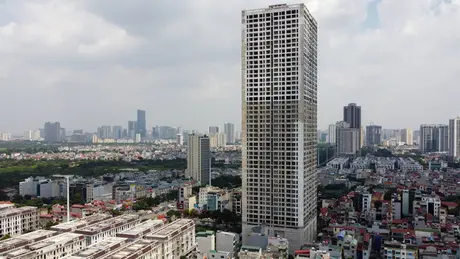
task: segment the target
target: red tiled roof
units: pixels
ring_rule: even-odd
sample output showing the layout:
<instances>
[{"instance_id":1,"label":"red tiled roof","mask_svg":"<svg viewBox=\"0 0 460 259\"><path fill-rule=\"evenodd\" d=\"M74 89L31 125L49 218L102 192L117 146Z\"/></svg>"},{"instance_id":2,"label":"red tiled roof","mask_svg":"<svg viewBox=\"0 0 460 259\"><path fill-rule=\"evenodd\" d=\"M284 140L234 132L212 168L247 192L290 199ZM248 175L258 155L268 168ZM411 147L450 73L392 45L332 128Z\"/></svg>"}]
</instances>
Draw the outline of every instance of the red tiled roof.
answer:
<instances>
[{"instance_id":1,"label":"red tiled roof","mask_svg":"<svg viewBox=\"0 0 460 259\"><path fill-rule=\"evenodd\" d=\"M310 250L296 250L295 253L295 255L308 255L310 254Z\"/></svg>"},{"instance_id":2,"label":"red tiled roof","mask_svg":"<svg viewBox=\"0 0 460 259\"><path fill-rule=\"evenodd\" d=\"M392 223L395 224L400 224L407 223L408 221L408 219L393 219Z\"/></svg>"},{"instance_id":3,"label":"red tiled roof","mask_svg":"<svg viewBox=\"0 0 460 259\"><path fill-rule=\"evenodd\" d=\"M363 241L365 242L369 242L371 235L368 233L367 232L364 236Z\"/></svg>"},{"instance_id":4,"label":"red tiled roof","mask_svg":"<svg viewBox=\"0 0 460 259\"><path fill-rule=\"evenodd\" d=\"M442 206L451 207L456 207L459 205L455 202L442 201L441 204Z\"/></svg>"},{"instance_id":5,"label":"red tiled roof","mask_svg":"<svg viewBox=\"0 0 460 259\"><path fill-rule=\"evenodd\" d=\"M328 208L320 208L320 213L323 214L327 214L328 210Z\"/></svg>"},{"instance_id":6,"label":"red tiled roof","mask_svg":"<svg viewBox=\"0 0 460 259\"><path fill-rule=\"evenodd\" d=\"M401 233L408 234L406 233L414 235L415 234L415 230L413 229L403 229L391 228L391 232L394 233Z\"/></svg>"}]
</instances>

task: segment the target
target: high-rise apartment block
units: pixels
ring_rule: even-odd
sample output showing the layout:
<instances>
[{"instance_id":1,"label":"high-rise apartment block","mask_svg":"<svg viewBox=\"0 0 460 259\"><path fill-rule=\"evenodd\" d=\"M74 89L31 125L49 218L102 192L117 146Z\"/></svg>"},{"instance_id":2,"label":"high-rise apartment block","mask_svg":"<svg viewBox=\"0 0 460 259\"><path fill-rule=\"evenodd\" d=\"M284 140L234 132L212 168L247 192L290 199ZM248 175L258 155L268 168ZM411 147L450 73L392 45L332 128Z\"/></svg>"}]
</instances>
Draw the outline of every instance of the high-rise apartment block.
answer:
<instances>
[{"instance_id":1,"label":"high-rise apartment block","mask_svg":"<svg viewBox=\"0 0 460 259\"><path fill-rule=\"evenodd\" d=\"M299 249L302 244L316 239L316 212L317 190L316 186L317 140L316 134L317 128L317 24L304 4L288 5L272 5L267 8L242 11L242 90L243 98L242 117L243 219L243 239L256 225L265 225L269 235L284 237L289 240L290 250ZM229 137L233 136L233 132L226 131Z\"/></svg>"},{"instance_id":2,"label":"high-rise apartment block","mask_svg":"<svg viewBox=\"0 0 460 259\"><path fill-rule=\"evenodd\" d=\"M128 121L128 138L132 139L134 140L136 136L136 132L137 122L135 121Z\"/></svg>"},{"instance_id":3,"label":"high-rise apartment block","mask_svg":"<svg viewBox=\"0 0 460 259\"><path fill-rule=\"evenodd\" d=\"M376 146L381 144L382 138L381 139L382 133L382 128L381 126L373 125L368 125L370 126L366 126L366 145L369 146Z\"/></svg>"},{"instance_id":4,"label":"high-rise apartment block","mask_svg":"<svg viewBox=\"0 0 460 259\"><path fill-rule=\"evenodd\" d=\"M123 137L122 132L123 134L123 130L122 126L113 126L112 129L112 138L117 139L121 139Z\"/></svg>"},{"instance_id":5,"label":"high-rise apartment block","mask_svg":"<svg viewBox=\"0 0 460 259\"><path fill-rule=\"evenodd\" d=\"M219 127L217 126L209 126L209 134L214 134L219 133Z\"/></svg>"},{"instance_id":6,"label":"high-rise apartment block","mask_svg":"<svg viewBox=\"0 0 460 259\"><path fill-rule=\"evenodd\" d=\"M350 126L350 128L361 128L361 106L359 106L355 103L351 103L347 105L349 106L344 106L343 111L343 121L347 122Z\"/></svg>"},{"instance_id":7,"label":"high-rise apartment block","mask_svg":"<svg viewBox=\"0 0 460 259\"><path fill-rule=\"evenodd\" d=\"M360 141L361 129L357 128L351 128L349 123L341 121L342 122L337 122L336 127L337 141L336 146L337 144L337 152L336 150L337 155L355 156L360 149Z\"/></svg>"},{"instance_id":8,"label":"high-rise apartment block","mask_svg":"<svg viewBox=\"0 0 460 259\"><path fill-rule=\"evenodd\" d=\"M143 110L137 110L137 121L136 130L136 134L140 134L140 135L143 140L146 136L146 112Z\"/></svg>"},{"instance_id":9,"label":"high-rise apartment block","mask_svg":"<svg viewBox=\"0 0 460 259\"><path fill-rule=\"evenodd\" d=\"M100 126L102 127L98 127L97 131L97 135L99 139L108 139L112 138L112 127L110 126Z\"/></svg>"},{"instance_id":10,"label":"high-rise apartment block","mask_svg":"<svg viewBox=\"0 0 460 259\"><path fill-rule=\"evenodd\" d=\"M60 142L61 140L61 127L59 122L46 122L44 126L44 130L45 136L44 138L46 142Z\"/></svg>"},{"instance_id":11,"label":"high-rise apartment block","mask_svg":"<svg viewBox=\"0 0 460 259\"><path fill-rule=\"evenodd\" d=\"M187 162L186 177L191 178L199 182L200 184L205 185L210 184L211 180L211 162L210 145L210 141L208 137L194 134L189 134L187 144Z\"/></svg>"},{"instance_id":12,"label":"high-rise apartment block","mask_svg":"<svg viewBox=\"0 0 460 259\"><path fill-rule=\"evenodd\" d=\"M328 131L328 143L333 144L337 143L336 142L336 126L335 124L331 124L330 126L329 124Z\"/></svg>"},{"instance_id":13,"label":"high-rise apartment block","mask_svg":"<svg viewBox=\"0 0 460 259\"><path fill-rule=\"evenodd\" d=\"M235 142L235 135L234 124L230 123L225 123L224 126L224 132L226 136L227 139L226 144L234 144Z\"/></svg>"},{"instance_id":14,"label":"high-rise apartment block","mask_svg":"<svg viewBox=\"0 0 460 259\"><path fill-rule=\"evenodd\" d=\"M210 143L210 147L212 148L225 147L227 139L225 133L221 132L222 133L214 133L209 135Z\"/></svg>"},{"instance_id":15,"label":"high-rise apartment block","mask_svg":"<svg viewBox=\"0 0 460 259\"><path fill-rule=\"evenodd\" d=\"M449 122L449 156L454 157L460 157L460 117L456 117L458 118L450 119Z\"/></svg>"},{"instance_id":16,"label":"high-rise apartment block","mask_svg":"<svg viewBox=\"0 0 460 259\"><path fill-rule=\"evenodd\" d=\"M420 142L419 146L422 153L433 152L448 152L448 136L449 138L448 129L448 125L438 124L439 125L429 124L422 124L420 127Z\"/></svg>"},{"instance_id":17,"label":"high-rise apartment block","mask_svg":"<svg viewBox=\"0 0 460 259\"><path fill-rule=\"evenodd\" d=\"M405 143L407 145L413 145L413 133L412 129L401 129L400 133L401 139L401 141Z\"/></svg>"}]
</instances>

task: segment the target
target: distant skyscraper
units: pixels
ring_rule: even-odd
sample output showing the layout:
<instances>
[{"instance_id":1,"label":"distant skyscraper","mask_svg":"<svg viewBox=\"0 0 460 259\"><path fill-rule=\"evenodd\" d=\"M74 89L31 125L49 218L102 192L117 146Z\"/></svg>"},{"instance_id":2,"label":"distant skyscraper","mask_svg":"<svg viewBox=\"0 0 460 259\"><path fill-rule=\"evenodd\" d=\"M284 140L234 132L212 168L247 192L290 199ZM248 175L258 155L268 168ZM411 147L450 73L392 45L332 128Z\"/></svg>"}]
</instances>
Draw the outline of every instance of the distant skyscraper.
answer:
<instances>
[{"instance_id":1,"label":"distant skyscraper","mask_svg":"<svg viewBox=\"0 0 460 259\"><path fill-rule=\"evenodd\" d=\"M210 143L210 139L206 136L202 136L193 134L189 134L187 144L187 164L186 177L191 178L199 182L203 185L211 184L211 164Z\"/></svg>"},{"instance_id":2,"label":"distant skyscraper","mask_svg":"<svg viewBox=\"0 0 460 259\"><path fill-rule=\"evenodd\" d=\"M178 133L178 129L177 127L165 126L159 126L159 138L162 139L176 139L176 135L180 133Z\"/></svg>"},{"instance_id":3,"label":"distant skyscraper","mask_svg":"<svg viewBox=\"0 0 460 259\"><path fill-rule=\"evenodd\" d=\"M102 126L98 128L97 135L99 139L111 139L112 137L112 130L111 126Z\"/></svg>"},{"instance_id":4,"label":"distant skyscraper","mask_svg":"<svg viewBox=\"0 0 460 259\"><path fill-rule=\"evenodd\" d=\"M212 134L219 133L219 127L217 126L209 126L209 134Z\"/></svg>"},{"instance_id":5,"label":"distant skyscraper","mask_svg":"<svg viewBox=\"0 0 460 259\"><path fill-rule=\"evenodd\" d=\"M270 236L280 236L288 238L291 252L307 242L312 242L316 239L317 217L316 213L317 191L316 186L317 142L316 134L317 128L317 23L303 4L292 5L280 4L261 9L243 11L242 16L243 27L242 58L243 105L242 110L242 144L243 194L242 203L243 239L247 239L247 234L255 226L264 224ZM228 138L234 139L233 123L231 129L225 129Z\"/></svg>"},{"instance_id":6,"label":"distant skyscraper","mask_svg":"<svg viewBox=\"0 0 460 259\"><path fill-rule=\"evenodd\" d=\"M382 138L381 140L382 132L382 128L381 126L373 125L368 125L370 126L366 126L366 145L369 146L376 146L381 144Z\"/></svg>"},{"instance_id":7,"label":"distant skyscraper","mask_svg":"<svg viewBox=\"0 0 460 259\"><path fill-rule=\"evenodd\" d=\"M225 147L226 145L226 137L225 133L221 132L222 133L214 133L209 135L210 143L210 147L212 148Z\"/></svg>"},{"instance_id":8,"label":"distant skyscraper","mask_svg":"<svg viewBox=\"0 0 460 259\"><path fill-rule=\"evenodd\" d=\"M439 125L429 124L424 124L420 126L420 144L419 148L422 153L433 152L448 152L448 136L449 138L448 129L448 125L444 125L440 124Z\"/></svg>"},{"instance_id":9,"label":"distant skyscraper","mask_svg":"<svg viewBox=\"0 0 460 259\"><path fill-rule=\"evenodd\" d=\"M347 105L349 106L344 106L343 110L344 112L343 117L343 121L347 122L350 126L350 128L361 128L361 106L357 106L357 104L355 103L351 103Z\"/></svg>"},{"instance_id":10,"label":"distant skyscraper","mask_svg":"<svg viewBox=\"0 0 460 259\"><path fill-rule=\"evenodd\" d=\"M32 130L28 130L24 132L23 139L27 141L28 139L28 141L32 141L33 139L33 132Z\"/></svg>"},{"instance_id":11,"label":"distant skyscraper","mask_svg":"<svg viewBox=\"0 0 460 259\"><path fill-rule=\"evenodd\" d=\"M412 129L401 129L400 133L401 137L401 141L403 142L407 145L413 145L413 134Z\"/></svg>"},{"instance_id":12,"label":"distant skyscraper","mask_svg":"<svg viewBox=\"0 0 460 259\"><path fill-rule=\"evenodd\" d=\"M460 157L460 117L456 117L458 118L450 119L449 122L449 156L454 157Z\"/></svg>"},{"instance_id":13,"label":"distant skyscraper","mask_svg":"<svg viewBox=\"0 0 460 259\"><path fill-rule=\"evenodd\" d=\"M60 142L61 140L61 130L60 123L58 122L46 122L44 126L44 132L45 136L44 138L46 142Z\"/></svg>"},{"instance_id":14,"label":"distant skyscraper","mask_svg":"<svg viewBox=\"0 0 460 259\"><path fill-rule=\"evenodd\" d=\"M137 123L136 121L128 121L128 138L135 140L133 139L135 139L137 130L136 131Z\"/></svg>"},{"instance_id":15,"label":"distant skyscraper","mask_svg":"<svg viewBox=\"0 0 460 259\"><path fill-rule=\"evenodd\" d=\"M182 134L177 134L176 139L176 143L177 141L178 145L183 145L184 143L184 139Z\"/></svg>"},{"instance_id":16,"label":"distant skyscraper","mask_svg":"<svg viewBox=\"0 0 460 259\"><path fill-rule=\"evenodd\" d=\"M123 130L122 126L113 126L112 129L112 137L115 139L122 139L123 135L121 134L123 134Z\"/></svg>"},{"instance_id":17,"label":"distant skyscraper","mask_svg":"<svg viewBox=\"0 0 460 259\"><path fill-rule=\"evenodd\" d=\"M341 155L352 156L356 155L360 148L360 142L361 128L351 128L347 122L340 121L342 122L337 122L336 126L337 126L336 132L337 136L337 155Z\"/></svg>"},{"instance_id":18,"label":"distant skyscraper","mask_svg":"<svg viewBox=\"0 0 460 259\"><path fill-rule=\"evenodd\" d=\"M420 130L414 130L413 133L413 141L415 141L418 146L420 143Z\"/></svg>"},{"instance_id":19,"label":"distant skyscraper","mask_svg":"<svg viewBox=\"0 0 460 259\"><path fill-rule=\"evenodd\" d=\"M329 124L328 131L328 143L333 144L337 143L336 142L336 126L335 124L331 124L330 126Z\"/></svg>"},{"instance_id":20,"label":"distant skyscraper","mask_svg":"<svg viewBox=\"0 0 460 259\"><path fill-rule=\"evenodd\" d=\"M234 124L230 123L225 123L224 126L224 132L226 136L227 140L226 139L227 143L225 144L234 144L235 142L235 137Z\"/></svg>"},{"instance_id":21,"label":"distant skyscraper","mask_svg":"<svg viewBox=\"0 0 460 259\"><path fill-rule=\"evenodd\" d=\"M139 133L142 139L146 137L146 112L143 110L137 110L137 122L136 133Z\"/></svg>"}]
</instances>

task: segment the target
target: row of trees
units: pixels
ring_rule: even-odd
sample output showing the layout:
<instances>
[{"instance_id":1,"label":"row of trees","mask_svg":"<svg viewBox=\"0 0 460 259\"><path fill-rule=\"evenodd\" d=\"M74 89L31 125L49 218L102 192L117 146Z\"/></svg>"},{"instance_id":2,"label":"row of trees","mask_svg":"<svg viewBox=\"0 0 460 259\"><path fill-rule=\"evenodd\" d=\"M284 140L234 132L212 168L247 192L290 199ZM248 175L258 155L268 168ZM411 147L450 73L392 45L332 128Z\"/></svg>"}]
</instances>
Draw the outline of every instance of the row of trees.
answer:
<instances>
[{"instance_id":1,"label":"row of trees","mask_svg":"<svg viewBox=\"0 0 460 259\"><path fill-rule=\"evenodd\" d=\"M146 171L152 169L164 170L175 169L183 170L186 166L186 163L184 159L175 159L173 160L144 160L136 162L126 162L121 160L105 161L100 160L96 161L80 161L76 163L71 163L66 160L58 160L48 161L42 160L38 161L34 160L4 160L0 161L0 189L7 187L15 186L21 181L30 176L41 176L48 177L57 174L63 174L83 176L98 176L110 173L117 173L124 168L135 168L141 171Z\"/></svg>"},{"instance_id":2,"label":"row of trees","mask_svg":"<svg viewBox=\"0 0 460 259\"><path fill-rule=\"evenodd\" d=\"M133 206L133 210L148 210L153 207L157 206L162 203L165 202L177 200L179 194L177 190L173 190L169 192L168 193L159 195L153 198L149 197L147 198L139 199L135 202Z\"/></svg>"}]
</instances>

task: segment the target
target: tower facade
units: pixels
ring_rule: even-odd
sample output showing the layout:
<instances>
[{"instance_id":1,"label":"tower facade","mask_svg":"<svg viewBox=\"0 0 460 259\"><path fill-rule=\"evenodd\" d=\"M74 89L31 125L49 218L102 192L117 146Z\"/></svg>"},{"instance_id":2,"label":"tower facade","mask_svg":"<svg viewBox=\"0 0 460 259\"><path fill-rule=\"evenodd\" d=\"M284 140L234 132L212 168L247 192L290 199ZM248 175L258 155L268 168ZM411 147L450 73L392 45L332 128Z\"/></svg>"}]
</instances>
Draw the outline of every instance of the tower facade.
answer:
<instances>
[{"instance_id":1,"label":"tower facade","mask_svg":"<svg viewBox=\"0 0 460 259\"><path fill-rule=\"evenodd\" d=\"M317 24L304 4L289 5L283 4L261 9L242 11L242 93L243 193L243 238L255 226L264 225L269 235L285 237L290 241L290 250L300 249L301 244L315 240L317 225L316 221L317 181L316 177L317 141Z\"/></svg>"},{"instance_id":2,"label":"tower facade","mask_svg":"<svg viewBox=\"0 0 460 259\"><path fill-rule=\"evenodd\" d=\"M187 168L185 173L186 177L191 178L197 181L203 185L207 185L211 183L211 162L210 145L210 141L209 137L195 134L189 134L187 144Z\"/></svg>"},{"instance_id":3,"label":"tower facade","mask_svg":"<svg viewBox=\"0 0 460 259\"><path fill-rule=\"evenodd\" d=\"M449 139L448 137L449 143L449 156L454 157L460 157L460 117L457 117L457 118L449 120Z\"/></svg>"}]
</instances>

